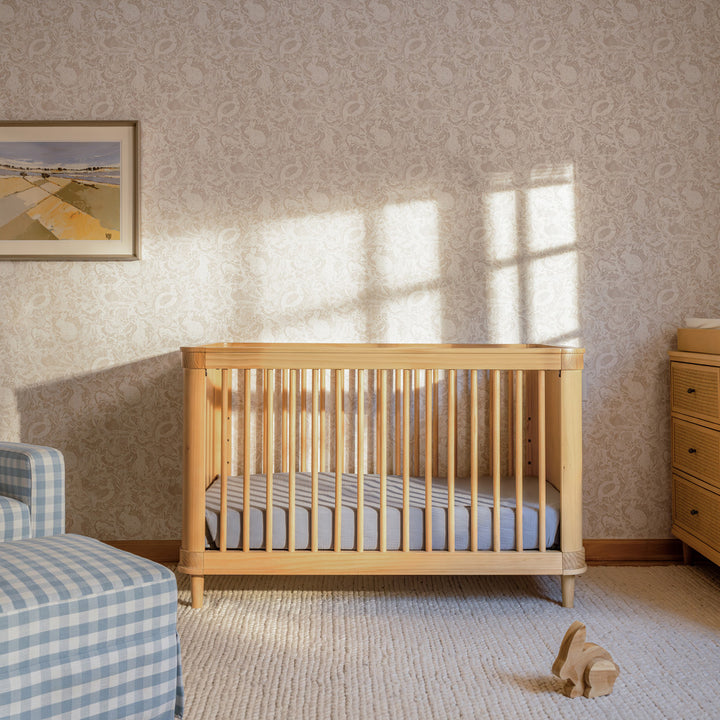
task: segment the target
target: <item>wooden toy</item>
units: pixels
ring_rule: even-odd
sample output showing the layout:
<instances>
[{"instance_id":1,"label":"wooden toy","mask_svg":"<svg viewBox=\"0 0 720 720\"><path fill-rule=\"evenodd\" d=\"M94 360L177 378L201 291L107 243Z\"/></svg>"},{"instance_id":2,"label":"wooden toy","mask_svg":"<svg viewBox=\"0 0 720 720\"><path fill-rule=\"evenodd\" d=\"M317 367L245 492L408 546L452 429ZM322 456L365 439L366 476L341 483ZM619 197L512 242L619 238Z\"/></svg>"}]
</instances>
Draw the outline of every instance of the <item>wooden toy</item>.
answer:
<instances>
[{"instance_id":1,"label":"wooden toy","mask_svg":"<svg viewBox=\"0 0 720 720\"><path fill-rule=\"evenodd\" d=\"M586 627L582 622L574 621L563 638L558 655L552 667L553 674L566 682L563 688L563 694L572 698L582 695L588 698L592 698L610 694L619 672L619 667L614 663L610 654L597 644L586 642Z\"/></svg>"}]
</instances>

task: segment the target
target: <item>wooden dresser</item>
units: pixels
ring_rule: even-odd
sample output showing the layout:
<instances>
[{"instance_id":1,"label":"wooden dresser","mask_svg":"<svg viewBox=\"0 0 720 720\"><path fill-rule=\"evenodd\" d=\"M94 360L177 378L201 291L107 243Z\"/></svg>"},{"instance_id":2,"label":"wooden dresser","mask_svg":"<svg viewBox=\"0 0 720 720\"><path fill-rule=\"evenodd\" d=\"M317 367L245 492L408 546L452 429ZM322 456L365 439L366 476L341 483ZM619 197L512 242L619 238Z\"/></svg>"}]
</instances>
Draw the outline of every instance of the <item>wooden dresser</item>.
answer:
<instances>
[{"instance_id":1,"label":"wooden dresser","mask_svg":"<svg viewBox=\"0 0 720 720\"><path fill-rule=\"evenodd\" d=\"M720 355L678 351L671 351L670 355L671 365L671 406L673 534L683 542L685 561L690 560L690 547L720 565Z\"/></svg>"}]
</instances>

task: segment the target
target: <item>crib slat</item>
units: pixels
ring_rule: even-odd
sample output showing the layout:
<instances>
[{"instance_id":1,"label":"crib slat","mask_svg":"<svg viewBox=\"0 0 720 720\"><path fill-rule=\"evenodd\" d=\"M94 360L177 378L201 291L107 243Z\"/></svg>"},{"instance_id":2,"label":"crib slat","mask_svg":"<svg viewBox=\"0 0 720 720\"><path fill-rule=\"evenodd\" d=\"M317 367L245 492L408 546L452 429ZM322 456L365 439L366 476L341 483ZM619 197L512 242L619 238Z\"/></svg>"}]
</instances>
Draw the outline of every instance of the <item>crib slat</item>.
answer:
<instances>
[{"instance_id":1,"label":"crib slat","mask_svg":"<svg viewBox=\"0 0 720 720\"><path fill-rule=\"evenodd\" d=\"M401 471L402 445L402 433L401 429L402 425L402 371L398 369L394 371L395 417L394 431L395 439L395 449L393 471L394 475L399 475Z\"/></svg>"},{"instance_id":2,"label":"crib slat","mask_svg":"<svg viewBox=\"0 0 720 720\"><path fill-rule=\"evenodd\" d=\"M295 520L296 466L296 371L294 369L290 371L289 384L289 426L288 449L289 463L288 492L289 496L288 515L288 550L291 552L295 551Z\"/></svg>"},{"instance_id":3,"label":"crib slat","mask_svg":"<svg viewBox=\"0 0 720 720\"><path fill-rule=\"evenodd\" d=\"M320 370L320 406L319 429L320 436L319 443L320 450L319 459L319 471L323 473L326 469L326 462L325 457L327 444L326 446L326 370Z\"/></svg>"},{"instance_id":4,"label":"crib slat","mask_svg":"<svg viewBox=\"0 0 720 720\"><path fill-rule=\"evenodd\" d=\"M500 392L501 382L499 370L492 370L492 416L491 427L492 461L493 507L493 551L499 552L501 548L500 539L500 496L501 492L500 471L500 424L501 420L500 405Z\"/></svg>"},{"instance_id":5,"label":"crib slat","mask_svg":"<svg viewBox=\"0 0 720 720\"><path fill-rule=\"evenodd\" d=\"M538 452L539 514L538 531L539 535L538 546L541 552L546 551L546 433L545 416L546 412L545 383L545 372L541 370L537 372L538 378L538 428L537 432Z\"/></svg>"},{"instance_id":6,"label":"crib slat","mask_svg":"<svg viewBox=\"0 0 720 720\"><path fill-rule=\"evenodd\" d=\"M515 518L516 540L516 551L523 551L523 416L524 374L522 370L515 371L516 379L515 410L515 456L514 460L515 466L515 479L516 499Z\"/></svg>"},{"instance_id":7,"label":"crib slat","mask_svg":"<svg viewBox=\"0 0 720 720\"><path fill-rule=\"evenodd\" d=\"M380 430L381 424L378 400L379 398L380 376L380 370L375 370L375 401L376 405L375 420L375 444L376 448L374 470L375 474L380 475L381 451L381 434Z\"/></svg>"},{"instance_id":8,"label":"crib slat","mask_svg":"<svg viewBox=\"0 0 720 720\"><path fill-rule=\"evenodd\" d=\"M342 477L344 469L345 430L344 425L344 370L336 370L335 375L336 397L335 409L336 419L336 438L335 461L336 468L335 489L334 538L333 547L336 552L341 551L342 490Z\"/></svg>"},{"instance_id":9,"label":"crib slat","mask_svg":"<svg viewBox=\"0 0 720 720\"><path fill-rule=\"evenodd\" d=\"M425 377L426 393L425 408L426 412L425 423L426 446L425 451L425 552L432 552L432 489L433 467L433 370L426 370Z\"/></svg>"},{"instance_id":10,"label":"crib slat","mask_svg":"<svg viewBox=\"0 0 720 720\"><path fill-rule=\"evenodd\" d=\"M221 446L220 472L221 492L221 502L219 532L219 546L221 552L225 552L227 548L227 483L230 445L229 428L229 370L223 369L221 373L221 395L222 399L221 432L222 441Z\"/></svg>"},{"instance_id":11,"label":"crib slat","mask_svg":"<svg viewBox=\"0 0 720 720\"><path fill-rule=\"evenodd\" d=\"M214 404L215 420L214 424L215 436L215 441L213 447L215 448L214 457L214 467L213 474L219 476L221 472L222 456L222 452L221 447L224 441L222 399L223 392L222 387L222 370L217 369L214 374L215 376L215 391Z\"/></svg>"},{"instance_id":12,"label":"crib slat","mask_svg":"<svg viewBox=\"0 0 720 720\"><path fill-rule=\"evenodd\" d=\"M514 373L509 371L506 373L507 391L506 399L507 405L507 472L508 476L512 475L514 468L514 441L515 437L513 429L513 414L514 410L513 399L513 383Z\"/></svg>"},{"instance_id":13,"label":"crib slat","mask_svg":"<svg viewBox=\"0 0 720 720\"><path fill-rule=\"evenodd\" d=\"M470 551L477 551L478 547L477 540L477 534L478 510L477 506L478 492L478 441L477 370L473 369L471 372L470 383L470 441L471 463L471 504L470 527Z\"/></svg>"},{"instance_id":14,"label":"crib slat","mask_svg":"<svg viewBox=\"0 0 720 720\"><path fill-rule=\"evenodd\" d=\"M419 371L416 369L412 371L414 398L414 456L413 475L420 475L420 398Z\"/></svg>"},{"instance_id":15,"label":"crib slat","mask_svg":"<svg viewBox=\"0 0 720 720\"><path fill-rule=\"evenodd\" d=\"M207 370L206 374L205 399L207 421L205 428L205 469L206 487L217 475L216 450L218 446L216 431L218 425L216 414L219 409L214 370Z\"/></svg>"},{"instance_id":16,"label":"crib slat","mask_svg":"<svg viewBox=\"0 0 720 720\"><path fill-rule=\"evenodd\" d=\"M300 459L300 471L303 472L307 471L307 386L307 370L300 370L301 376L301 408L300 412L301 418Z\"/></svg>"},{"instance_id":17,"label":"crib slat","mask_svg":"<svg viewBox=\"0 0 720 720\"><path fill-rule=\"evenodd\" d=\"M439 426L439 370L432 370L433 404L433 425L432 429L433 445L433 477L439 477L439 434L438 430Z\"/></svg>"},{"instance_id":18,"label":"crib slat","mask_svg":"<svg viewBox=\"0 0 720 720\"><path fill-rule=\"evenodd\" d=\"M410 375L410 370L403 370L403 391L402 395L403 405L403 418L402 422L403 430L403 450L402 454L403 468L403 526L402 547L407 553L410 549L410 535L409 531L410 517L410 405L410 396L411 392Z\"/></svg>"},{"instance_id":19,"label":"crib slat","mask_svg":"<svg viewBox=\"0 0 720 720\"><path fill-rule=\"evenodd\" d=\"M379 548L381 552L385 552L387 543L387 409L387 370L382 369L380 373L378 402L380 455L380 507L379 530Z\"/></svg>"},{"instance_id":20,"label":"crib slat","mask_svg":"<svg viewBox=\"0 0 720 720\"><path fill-rule=\"evenodd\" d=\"M274 385L274 370L266 370L266 387L265 398L267 425L266 436L266 459L265 463L266 475L266 514L265 523L266 529L265 548L267 552L272 552L273 520L273 485L274 463L274 417L273 413Z\"/></svg>"},{"instance_id":21,"label":"crib slat","mask_svg":"<svg viewBox=\"0 0 720 720\"><path fill-rule=\"evenodd\" d=\"M244 434L243 484L243 542L242 547L244 552L249 552L250 548L250 501L251 439L251 401L252 397L251 388L251 369L244 369L244 410L243 414Z\"/></svg>"},{"instance_id":22,"label":"crib slat","mask_svg":"<svg viewBox=\"0 0 720 720\"><path fill-rule=\"evenodd\" d=\"M358 552L362 552L364 548L364 485L365 461L365 370L357 370L357 508L356 531L356 545Z\"/></svg>"},{"instance_id":23,"label":"crib slat","mask_svg":"<svg viewBox=\"0 0 720 720\"><path fill-rule=\"evenodd\" d=\"M287 376L290 371L284 369L281 373L281 387L282 409L282 416L281 451L281 471L284 473L288 472L288 419L288 381Z\"/></svg>"},{"instance_id":24,"label":"crib slat","mask_svg":"<svg viewBox=\"0 0 720 720\"><path fill-rule=\"evenodd\" d=\"M448 502L447 529L447 544L449 552L455 552L455 497L456 425L456 369L448 370L448 416L447 481Z\"/></svg>"},{"instance_id":25,"label":"crib slat","mask_svg":"<svg viewBox=\"0 0 720 720\"><path fill-rule=\"evenodd\" d=\"M317 552L318 548L318 451L318 443L319 439L318 426L319 386L319 370L313 368L312 373L311 441L311 543L311 552Z\"/></svg>"}]
</instances>

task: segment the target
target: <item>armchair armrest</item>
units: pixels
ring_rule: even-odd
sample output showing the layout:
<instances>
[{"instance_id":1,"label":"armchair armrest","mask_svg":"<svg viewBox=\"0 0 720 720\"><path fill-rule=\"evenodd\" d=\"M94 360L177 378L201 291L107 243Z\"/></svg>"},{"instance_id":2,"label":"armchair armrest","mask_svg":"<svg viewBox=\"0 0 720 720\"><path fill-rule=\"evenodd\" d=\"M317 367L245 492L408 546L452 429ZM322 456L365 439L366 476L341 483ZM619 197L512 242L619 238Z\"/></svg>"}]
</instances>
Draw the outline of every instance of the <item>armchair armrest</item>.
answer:
<instances>
[{"instance_id":1,"label":"armchair armrest","mask_svg":"<svg viewBox=\"0 0 720 720\"><path fill-rule=\"evenodd\" d=\"M21 443L0 442L0 494L20 501L29 506L31 522L31 535L34 537L63 534L65 529L64 457L58 449Z\"/></svg>"}]
</instances>

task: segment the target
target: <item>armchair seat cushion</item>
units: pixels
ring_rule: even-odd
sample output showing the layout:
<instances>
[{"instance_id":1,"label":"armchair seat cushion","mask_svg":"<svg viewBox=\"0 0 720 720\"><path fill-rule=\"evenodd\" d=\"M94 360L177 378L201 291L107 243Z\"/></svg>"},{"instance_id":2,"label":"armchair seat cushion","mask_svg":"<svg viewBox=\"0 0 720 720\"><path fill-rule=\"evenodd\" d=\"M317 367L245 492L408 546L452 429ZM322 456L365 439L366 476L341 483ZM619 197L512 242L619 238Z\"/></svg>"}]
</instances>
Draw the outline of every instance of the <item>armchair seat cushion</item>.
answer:
<instances>
[{"instance_id":1,"label":"armchair seat cushion","mask_svg":"<svg viewBox=\"0 0 720 720\"><path fill-rule=\"evenodd\" d=\"M167 568L86 537L63 535L0 543L0 719L21 718L64 720L123 718L171 720L182 715L183 691L179 648L176 629L177 588L174 574Z\"/></svg>"},{"instance_id":2,"label":"armchair seat cushion","mask_svg":"<svg viewBox=\"0 0 720 720\"><path fill-rule=\"evenodd\" d=\"M31 526L30 509L28 505L20 500L0 495L0 542L19 540L30 537L31 533Z\"/></svg>"}]
</instances>

